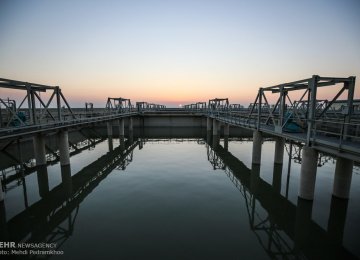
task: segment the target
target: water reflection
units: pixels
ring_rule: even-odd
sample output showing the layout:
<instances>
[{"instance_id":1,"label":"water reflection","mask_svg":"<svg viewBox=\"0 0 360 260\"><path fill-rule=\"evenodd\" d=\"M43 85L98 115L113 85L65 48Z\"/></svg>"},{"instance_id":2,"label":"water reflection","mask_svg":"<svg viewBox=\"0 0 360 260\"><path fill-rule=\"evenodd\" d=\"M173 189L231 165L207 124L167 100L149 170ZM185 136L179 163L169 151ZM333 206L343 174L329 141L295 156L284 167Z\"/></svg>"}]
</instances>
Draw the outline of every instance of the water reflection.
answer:
<instances>
[{"instance_id":1,"label":"water reflection","mask_svg":"<svg viewBox=\"0 0 360 260\"><path fill-rule=\"evenodd\" d=\"M108 142L109 151L112 151L113 149L113 140L112 136L108 136L108 140L107 138Z\"/></svg>"},{"instance_id":2,"label":"water reflection","mask_svg":"<svg viewBox=\"0 0 360 260\"><path fill-rule=\"evenodd\" d=\"M332 197L330 213L327 229L320 227L312 218L313 202L298 199L296 206L287 199L290 174L290 169L288 172L285 197L281 195L283 165L274 164L272 171L273 177L271 185L260 178L261 165L253 164L250 169L240 160L228 151L229 141L226 137L222 146L219 138L210 135L204 140L197 140L198 145L206 147L207 159L213 170L223 171L239 191L245 203L249 226L256 237L259 244L271 259L283 258L338 259L349 259L357 258L343 246L343 239L347 210L347 201ZM48 170L46 166L37 166L32 169L21 167L16 180L20 181L23 188L25 209L7 221L4 203L0 203L0 241L45 242L52 242L57 241L57 247L61 248L62 244L73 235L80 206L83 201L114 169L121 170L126 170L128 165L134 161L133 151L138 144L141 150L148 141L145 137L135 141L130 138L126 141L122 136L119 140L119 146L114 147L114 139L108 140L108 152L72 176L70 165L61 167L61 183L50 190L49 183ZM30 174L35 168L38 188L41 199L29 206L28 202L26 184L24 174ZM7 184L11 183L9 178ZM81 151L74 148L74 151Z\"/></svg>"},{"instance_id":3,"label":"water reflection","mask_svg":"<svg viewBox=\"0 0 360 260\"><path fill-rule=\"evenodd\" d=\"M330 210L330 214L327 229L330 237L332 241L337 244L342 244L343 240L346 218L348 206L348 200L338 198L334 196L332 196Z\"/></svg>"},{"instance_id":4,"label":"water reflection","mask_svg":"<svg viewBox=\"0 0 360 260\"><path fill-rule=\"evenodd\" d=\"M61 178L62 182L61 183L63 190L63 194L70 199L73 193L73 179L71 175L71 169L70 165L63 165L65 166L61 166Z\"/></svg>"},{"instance_id":5,"label":"water reflection","mask_svg":"<svg viewBox=\"0 0 360 260\"><path fill-rule=\"evenodd\" d=\"M0 241L33 242L46 242L50 243L56 241L58 248L70 237L73 231L80 204L93 190L102 181L116 168L123 169L132 161L132 152L138 143L128 144L124 149L120 146L107 153L72 176L70 165L61 166L61 183L49 191L49 187L46 167L37 167L37 176L39 191L41 199L7 221L6 218L4 203L0 203L1 218L0 220L1 226Z\"/></svg>"},{"instance_id":6,"label":"water reflection","mask_svg":"<svg viewBox=\"0 0 360 260\"><path fill-rule=\"evenodd\" d=\"M273 171L273 180L272 185L275 192L280 193L281 189L282 172L283 166L282 164L274 164Z\"/></svg>"},{"instance_id":7,"label":"water reflection","mask_svg":"<svg viewBox=\"0 0 360 260\"><path fill-rule=\"evenodd\" d=\"M49 184L47 166L45 165L41 165L37 166L37 176L39 192L40 197L44 198L49 192Z\"/></svg>"},{"instance_id":8,"label":"water reflection","mask_svg":"<svg viewBox=\"0 0 360 260\"><path fill-rule=\"evenodd\" d=\"M357 257L347 250L342 244L347 208L347 201L332 197L331 210L327 231L322 228L311 219L313 203L299 198L296 206L280 194L281 184L282 165L274 165L272 186L260 178L260 165L253 165L250 170L237 158L220 145L214 146L207 143L207 147L208 159L214 170L218 169L223 170L240 192L244 198L251 228L257 237L259 242L270 258L281 258L285 259L292 258L303 258L303 256L312 259L357 259Z\"/></svg>"},{"instance_id":9,"label":"water reflection","mask_svg":"<svg viewBox=\"0 0 360 260\"><path fill-rule=\"evenodd\" d=\"M6 211L5 204L4 202L0 202L0 237L1 241L4 241L4 238L8 237L7 228Z\"/></svg>"},{"instance_id":10,"label":"water reflection","mask_svg":"<svg viewBox=\"0 0 360 260\"><path fill-rule=\"evenodd\" d=\"M39 187L39 195L42 196L43 192L46 193L46 186L48 186L46 179L47 166L53 165L57 164L60 160L58 148L56 144L52 144L51 138L46 146L47 153L46 156L46 165L36 166L33 150L32 142L25 142L20 145L18 143L12 150L10 146L9 152L4 147L0 154L1 159L0 162L0 169L2 169L3 180L3 184L6 190L10 190L15 187L21 185L25 185L23 178L28 175L37 172L38 183L41 183ZM85 135L83 131L79 131L83 138L78 138L77 142L70 142L70 155L71 157L81 153L85 150L89 150L94 149L95 146L103 141L105 137L95 134L92 138L87 134Z\"/></svg>"}]
</instances>

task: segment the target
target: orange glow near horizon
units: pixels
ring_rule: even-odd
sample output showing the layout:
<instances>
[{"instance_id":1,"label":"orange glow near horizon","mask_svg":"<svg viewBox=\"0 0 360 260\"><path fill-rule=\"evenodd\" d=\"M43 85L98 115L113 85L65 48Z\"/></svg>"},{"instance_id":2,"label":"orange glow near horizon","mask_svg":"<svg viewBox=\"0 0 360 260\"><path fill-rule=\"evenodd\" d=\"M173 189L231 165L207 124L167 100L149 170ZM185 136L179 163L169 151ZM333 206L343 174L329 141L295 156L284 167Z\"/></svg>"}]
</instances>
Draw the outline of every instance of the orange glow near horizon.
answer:
<instances>
[{"instance_id":1,"label":"orange glow near horizon","mask_svg":"<svg viewBox=\"0 0 360 260\"><path fill-rule=\"evenodd\" d=\"M257 92L257 87L239 87L241 81L237 82L213 77L212 81L201 80L195 77L187 78L174 77L173 82L169 77L162 80L156 79L151 80L147 78L141 79L124 78L121 80L114 80L106 79L89 82L83 81L78 81L76 85L68 82L63 82L60 86L64 95L68 98L70 102L80 103L85 102L91 102L98 104L105 104L107 97L117 97L130 98L133 102L140 101L163 104L163 103L180 104L185 104L197 102L206 102L210 99L215 98L229 98L232 103L251 103L255 97ZM244 85L249 86L249 84Z\"/></svg>"},{"instance_id":2,"label":"orange glow near horizon","mask_svg":"<svg viewBox=\"0 0 360 260\"><path fill-rule=\"evenodd\" d=\"M150 103L164 104L168 106L177 107L181 104L184 105L199 102L208 102L209 99L218 98L229 98L229 102L240 104L246 107L255 100L259 87L265 87L273 85L262 85L258 82L245 81L241 84L239 78L238 82L227 80L222 86L220 78L208 82L193 78L179 79L173 81L167 80L163 82L159 80L152 82L144 80L112 80L82 81L78 79L73 84L69 81L64 81L58 84L69 103L73 107L83 107L85 102L93 102L95 107L104 107L108 97L118 97L129 98L133 104L139 101L144 101ZM335 86L320 88L318 89L317 98L331 100L343 85L339 84ZM8 89L1 89L1 97L6 98L15 99L19 104L25 96L25 92ZM288 92L292 101L297 100L301 97L303 91ZM269 103L274 104L278 98L278 94L265 93ZM40 94L46 101L49 97L50 91L49 92ZM359 98L359 89L355 90L355 98ZM339 97L346 100L347 91ZM43 82L38 82L34 81L35 83L44 84Z\"/></svg>"},{"instance_id":3,"label":"orange glow near horizon","mask_svg":"<svg viewBox=\"0 0 360 260\"><path fill-rule=\"evenodd\" d=\"M76 103L92 102L99 105L105 104L107 97L117 97L130 98L132 102L143 101L151 103L166 104L172 104L175 106L199 102L206 102L210 99L215 98L229 98L229 103L238 103L247 106L254 101L260 87L267 87L276 84L285 83L283 82L271 82L271 84L265 85L258 80L253 82L248 79L235 81L225 80L222 83L220 79L211 81L202 81L197 78L180 80L179 78L173 82L165 80L163 83L159 80L153 82L144 80L102 81L102 87L98 87L101 83L88 82L81 83L77 86L70 87L68 84L64 84L63 92L70 101ZM317 95L318 99L332 99L343 85L339 84L331 87L319 88ZM295 91L288 94L295 100L300 98L303 92L301 91ZM277 94L266 94L270 103L276 102L277 98ZM360 89L355 88L355 98L359 98ZM346 98L346 94L342 93L341 98ZM69 92L71 95L66 94Z\"/></svg>"}]
</instances>

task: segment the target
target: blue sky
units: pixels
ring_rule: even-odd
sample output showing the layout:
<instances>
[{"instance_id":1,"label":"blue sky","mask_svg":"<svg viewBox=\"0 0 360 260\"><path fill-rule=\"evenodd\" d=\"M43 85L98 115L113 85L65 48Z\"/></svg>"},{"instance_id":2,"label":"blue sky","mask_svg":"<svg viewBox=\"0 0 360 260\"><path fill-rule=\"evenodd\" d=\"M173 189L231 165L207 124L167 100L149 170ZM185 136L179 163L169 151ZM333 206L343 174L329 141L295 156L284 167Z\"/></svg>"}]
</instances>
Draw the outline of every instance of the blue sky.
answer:
<instances>
[{"instance_id":1,"label":"blue sky","mask_svg":"<svg viewBox=\"0 0 360 260\"><path fill-rule=\"evenodd\" d=\"M359 77L360 59L360 1L160 1L28 1L0 0L0 77L60 86L73 106L82 106L85 101L92 101L98 106L104 106L108 96L172 104L202 101L216 97L229 97L231 102L247 104L254 99L258 88L309 77L314 74L345 77L353 75ZM0 96L13 94L2 90ZM360 97L357 83L356 97Z\"/></svg>"}]
</instances>

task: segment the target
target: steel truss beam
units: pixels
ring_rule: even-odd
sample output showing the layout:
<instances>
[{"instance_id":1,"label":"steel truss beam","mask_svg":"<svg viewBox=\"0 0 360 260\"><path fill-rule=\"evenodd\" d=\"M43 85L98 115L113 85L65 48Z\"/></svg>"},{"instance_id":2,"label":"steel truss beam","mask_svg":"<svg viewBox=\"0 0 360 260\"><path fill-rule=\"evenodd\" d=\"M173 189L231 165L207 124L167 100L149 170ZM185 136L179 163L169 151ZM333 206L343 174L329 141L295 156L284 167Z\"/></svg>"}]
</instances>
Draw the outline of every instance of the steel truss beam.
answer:
<instances>
[{"instance_id":1,"label":"steel truss beam","mask_svg":"<svg viewBox=\"0 0 360 260\"><path fill-rule=\"evenodd\" d=\"M151 111L161 110L166 108L166 106L164 105L151 103L145 102L136 102L136 107L138 112Z\"/></svg>"},{"instance_id":2,"label":"steel truss beam","mask_svg":"<svg viewBox=\"0 0 360 260\"><path fill-rule=\"evenodd\" d=\"M207 107L206 102L199 102L195 103L186 105L184 105L184 109L189 110L205 110Z\"/></svg>"},{"instance_id":3,"label":"steel truss beam","mask_svg":"<svg viewBox=\"0 0 360 260\"><path fill-rule=\"evenodd\" d=\"M61 106L63 101L74 120L76 117L71 108L64 95L63 95L59 86L48 86L35 83L31 83L11 80L2 78L0 78L0 88L5 88L26 91L22 100L19 106L16 106L16 102L9 99L0 98L0 127L8 127L13 124L25 126L26 125L33 125L46 122L50 119L52 121L63 121L62 114L63 107ZM41 97L40 92L52 91L50 98L46 101ZM5 116L2 111L1 106L4 106L5 110ZM40 103L40 107L36 107L36 102ZM55 102L55 110L50 108L50 106L54 106ZM22 106L27 103L27 108ZM57 101L53 102L55 96Z\"/></svg>"},{"instance_id":4,"label":"steel truss beam","mask_svg":"<svg viewBox=\"0 0 360 260\"><path fill-rule=\"evenodd\" d=\"M344 121L342 122L344 125L341 135L341 139L346 139L350 128L351 118L353 111L354 90L355 84L355 77L342 78L322 77L315 75L313 77L306 79L264 88L260 88L254 102L251 106L250 111L247 118L247 122L254 121L257 129L268 126L272 126L277 134L287 130L288 124L291 123L298 125L298 131L307 128L306 144L310 146L310 141L316 133L317 129L322 126L318 122L325 119L332 106L339 101L339 97L347 90L347 96L346 105L342 112ZM331 100L317 100L317 88L333 86L337 84L343 84L342 88L335 94ZM289 91L298 91L302 92L300 100L290 100ZM278 95L275 105L271 106L268 101L268 94L274 94Z\"/></svg>"},{"instance_id":5,"label":"steel truss beam","mask_svg":"<svg viewBox=\"0 0 360 260\"><path fill-rule=\"evenodd\" d=\"M131 112L132 108L130 99L122 98L113 98L109 97L106 104L106 109L111 113L120 113Z\"/></svg>"},{"instance_id":6,"label":"steel truss beam","mask_svg":"<svg viewBox=\"0 0 360 260\"><path fill-rule=\"evenodd\" d=\"M214 99L210 99L208 103L208 109L211 110L228 110L229 106L229 103L228 98L216 98Z\"/></svg>"}]
</instances>

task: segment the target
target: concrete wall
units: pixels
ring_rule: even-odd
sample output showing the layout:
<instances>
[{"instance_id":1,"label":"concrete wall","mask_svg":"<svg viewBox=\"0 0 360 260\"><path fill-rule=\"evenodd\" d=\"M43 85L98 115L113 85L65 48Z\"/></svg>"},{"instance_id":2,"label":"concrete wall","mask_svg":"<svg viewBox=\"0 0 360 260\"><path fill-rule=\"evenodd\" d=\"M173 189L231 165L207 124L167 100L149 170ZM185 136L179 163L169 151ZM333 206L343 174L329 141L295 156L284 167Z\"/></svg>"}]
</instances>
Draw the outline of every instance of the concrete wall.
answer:
<instances>
[{"instance_id":1,"label":"concrete wall","mask_svg":"<svg viewBox=\"0 0 360 260\"><path fill-rule=\"evenodd\" d=\"M206 127L206 118L201 116L183 115L158 115L150 116L152 115L146 116L148 115L144 116L143 115L144 125L145 128L150 127L200 127Z\"/></svg>"},{"instance_id":2,"label":"concrete wall","mask_svg":"<svg viewBox=\"0 0 360 260\"><path fill-rule=\"evenodd\" d=\"M133 118L134 137L157 138L206 138L206 117L197 115L175 115L153 114L154 115L137 116ZM34 157L33 142L32 137L20 140L20 153L16 142L6 148L6 154L0 151L0 170L9 167L15 163L16 163L12 157L25 162L30 160ZM92 138L107 137L107 132L106 123L95 124L91 129L87 128L81 129L81 133L78 129L69 130L69 142L74 144L86 140L88 137ZM252 137L252 131L237 127L230 127L230 137ZM58 141L56 131L46 136L45 144L54 151L58 151ZM113 126L113 133L114 139L118 137L119 129L117 120L112 122ZM129 121L126 117L124 120L125 136L128 136L128 125ZM0 148L8 143L5 141L0 144ZM223 125L221 128L221 135L223 135Z\"/></svg>"},{"instance_id":3,"label":"concrete wall","mask_svg":"<svg viewBox=\"0 0 360 260\"><path fill-rule=\"evenodd\" d=\"M133 117L133 121L134 137L147 137L151 138L162 137L205 137L206 133L206 117L197 115L175 115L154 114L150 115L139 116ZM252 137L252 131L238 127L234 127L230 126L230 137ZM106 135L106 124L103 124L96 126L96 130L103 135ZM116 120L113 124L113 133L114 137L118 136L118 130L117 123ZM125 136L128 135L128 119L124 119ZM222 124L220 133L222 137L224 133L224 127Z\"/></svg>"}]
</instances>

